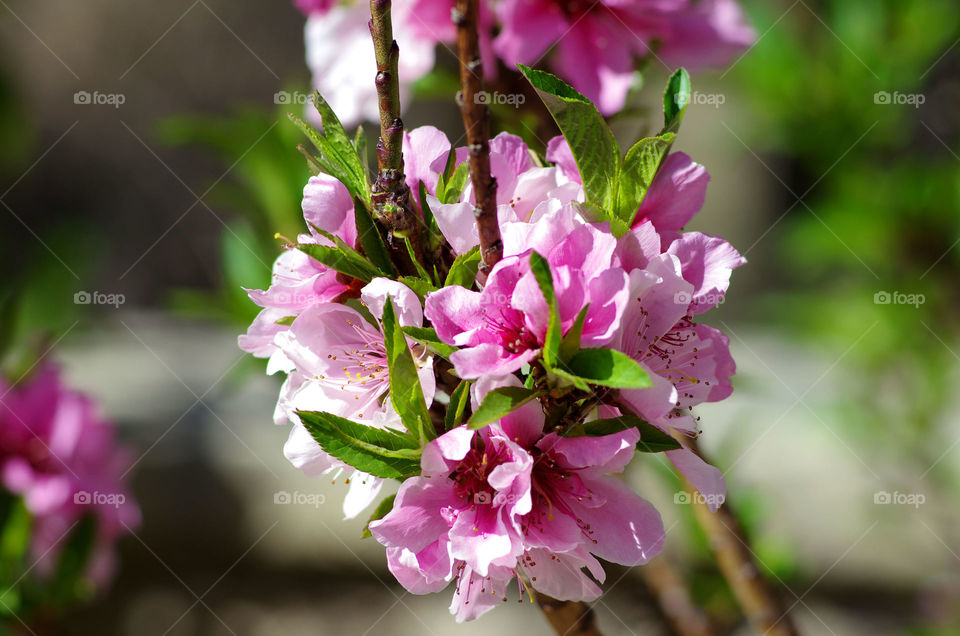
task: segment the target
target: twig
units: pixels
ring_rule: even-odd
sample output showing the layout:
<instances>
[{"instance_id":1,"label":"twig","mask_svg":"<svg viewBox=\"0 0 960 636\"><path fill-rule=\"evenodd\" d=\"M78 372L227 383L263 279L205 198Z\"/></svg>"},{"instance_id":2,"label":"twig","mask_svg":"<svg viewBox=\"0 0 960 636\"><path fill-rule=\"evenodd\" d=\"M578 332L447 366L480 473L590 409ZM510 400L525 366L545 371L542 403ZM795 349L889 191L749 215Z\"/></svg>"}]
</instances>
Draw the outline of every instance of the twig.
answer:
<instances>
[{"instance_id":1,"label":"twig","mask_svg":"<svg viewBox=\"0 0 960 636\"><path fill-rule=\"evenodd\" d=\"M780 597L761 573L738 520L726 501L714 514L700 498L695 498L693 511L698 522L707 536L720 570L730 586L745 615L757 633L767 636L799 636ZM702 456L695 441L688 438L680 438L692 451ZM692 485L684 479L685 487L692 492L696 491Z\"/></svg>"},{"instance_id":2,"label":"twig","mask_svg":"<svg viewBox=\"0 0 960 636\"><path fill-rule=\"evenodd\" d=\"M478 0L457 0L452 16L457 29L461 89L458 99L468 141L470 172L476 204L474 212L479 236L482 261L478 277L483 283L488 272L502 257L503 250L497 216L496 180L491 176L489 150L490 126L489 110L483 97L482 86L483 73L478 41Z\"/></svg>"},{"instance_id":3,"label":"twig","mask_svg":"<svg viewBox=\"0 0 960 636\"><path fill-rule=\"evenodd\" d=\"M596 625L595 615L592 609L583 602L560 601L538 592L534 595L537 602L548 621L558 636L602 636Z\"/></svg>"},{"instance_id":4,"label":"twig","mask_svg":"<svg viewBox=\"0 0 960 636\"><path fill-rule=\"evenodd\" d=\"M693 602L683 578L670 562L665 554L661 553L642 567L638 568L648 587L655 597L661 610L675 633L679 636L713 636L714 632L706 616Z\"/></svg>"},{"instance_id":5,"label":"twig","mask_svg":"<svg viewBox=\"0 0 960 636\"><path fill-rule=\"evenodd\" d=\"M399 47L393 37L391 14L391 0L370 0L371 17L369 27L373 41L377 66L376 85L378 91L381 131L377 146L378 174L371 191L375 219L386 232L392 259L405 274L415 274L416 270L407 252L404 238L408 238L418 261L423 263L420 235L421 222L411 203L410 192L405 182L402 151L403 125L400 115L399 82L398 71Z\"/></svg>"}]
</instances>

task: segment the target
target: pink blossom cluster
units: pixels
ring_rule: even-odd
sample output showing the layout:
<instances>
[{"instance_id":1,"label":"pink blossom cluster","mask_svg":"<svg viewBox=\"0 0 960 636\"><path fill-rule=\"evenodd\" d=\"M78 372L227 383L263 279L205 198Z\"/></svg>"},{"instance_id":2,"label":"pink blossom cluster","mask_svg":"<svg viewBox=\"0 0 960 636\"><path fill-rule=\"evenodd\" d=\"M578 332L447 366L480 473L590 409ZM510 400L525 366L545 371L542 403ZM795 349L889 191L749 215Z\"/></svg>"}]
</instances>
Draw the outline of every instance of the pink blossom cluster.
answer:
<instances>
[{"instance_id":1,"label":"pink blossom cluster","mask_svg":"<svg viewBox=\"0 0 960 636\"><path fill-rule=\"evenodd\" d=\"M635 78L636 60L650 59L671 69L681 66L689 68L723 67L753 42L755 36L736 0L483 0L480 7L482 56L488 79L495 76L499 61L512 70L518 63L533 65L544 61L558 75L570 83L608 115L621 110ZM368 70L375 67L367 21L370 17L368 2L359 0L335 3L328 0L297 0L297 5L308 17L305 34L307 62L313 74L315 88L330 99L333 107L345 123L377 119L376 93ZM393 28L402 52L399 71L403 103L411 85L434 67L436 44L454 47L455 29L450 17L455 0L393 0Z\"/></svg>"},{"instance_id":2,"label":"pink blossom cluster","mask_svg":"<svg viewBox=\"0 0 960 636\"><path fill-rule=\"evenodd\" d=\"M311 475L350 471L351 485L343 507L347 517L356 516L376 499L384 480L360 472L324 451L299 420L298 411L322 411L377 428L403 429L389 397L390 379L381 321L389 298L403 327L430 326L453 351L448 357L457 376L469 382L474 411L493 389L518 385L542 355L552 311L530 265L534 251L549 264L561 333L569 333L583 309L581 346L614 348L636 361L652 380L651 387L619 389L619 401L594 408L587 418L634 415L667 433L699 434L693 406L729 397L734 366L724 334L700 322L700 316L723 300L733 270L746 261L724 239L681 229L703 205L709 176L703 167L681 152L668 154L643 200L630 231L620 237L589 217L579 171L563 138L552 140L544 163L516 136L502 133L490 141L491 170L498 184L496 201L504 256L489 272L482 289L450 285L420 296L400 281L377 277L363 286L292 248L277 260L270 288L248 293L263 310L239 343L244 350L269 359L268 371L286 373L274 420L294 425L284 451L291 462ZM547 426L540 403L532 401L479 431L462 426L443 431L423 448L419 475L403 480L390 513L368 525L373 536L386 547L390 570L411 593L432 593L456 581L452 610L460 620L473 619L505 599L505 588L512 579L561 600L596 599L604 574L598 558L630 566L644 563L660 551L665 533L658 511L616 477L633 458L640 435L636 427L601 436L564 436ZM437 190L452 151L457 166L467 160L466 148L453 148L444 133L428 125L407 133L403 142L407 182L415 193L422 182L428 205L452 252L463 255L479 244L470 182L456 201L441 202ZM344 186L330 176L313 176L304 189L303 210L309 229L298 242L334 245L318 228L355 247L358 241L352 200ZM683 445L665 455L715 507L726 491L723 475ZM427 407L446 399L436 381L434 355L410 340Z\"/></svg>"},{"instance_id":3,"label":"pink blossom cluster","mask_svg":"<svg viewBox=\"0 0 960 636\"><path fill-rule=\"evenodd\" d=\"M96 523L96 536L85 574L96 583L108 579L114 567L114 544L118 537L140 524L140 512L123 479L130 462L128 452L116 442L113 427L99 416L95 403L89 398L64 386L55 366L43 365L28 378L13 386L0 379L0 481L5 492L22 498L31 517L32 533L30 552L37 571L44 575L51 573L70 532L82 518L92 514Z\"/></svg>"}]
</instances>

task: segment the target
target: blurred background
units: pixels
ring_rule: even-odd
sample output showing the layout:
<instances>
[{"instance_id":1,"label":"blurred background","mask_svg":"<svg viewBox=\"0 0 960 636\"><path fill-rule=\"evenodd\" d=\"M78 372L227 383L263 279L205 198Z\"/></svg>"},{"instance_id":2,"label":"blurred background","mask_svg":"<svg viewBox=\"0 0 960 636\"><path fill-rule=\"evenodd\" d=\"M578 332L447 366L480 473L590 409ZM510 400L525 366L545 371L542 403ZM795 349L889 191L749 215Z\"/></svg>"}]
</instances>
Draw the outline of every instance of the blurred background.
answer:
<instances>
[{"instance_id":1,"label":"blurred background","mask_svg":"<svg viewBox=\"0 0 960 636\"><path fill-rule=\"evenodd\" d=\"M57 634L549 634L547 624L528 602L513 603L469 625L455 626L446 610L450 595L408 595L388 574L380 545L359 537L365 520L341 521L342 483L306 478L281 456L287 430L270 423L279 382L235 345L257 310L240 287L264 288L279 247L274 232L293 236L300 227L300 192L308 173L295 147L301 136L284 117L310 83L303 59L303 17L285 0L140 2L1 0L0 25L0 294L16 297L14 351L23 361L44 352L64 365L69 382L97 397L139 459L131 472L145 523L121 544L121 566L113 588L48 625ZM694 98L677 145L712 173L705 209L688 228L728 238L750 261L736 274L726 303L706 320L729 335L738 370L732 399L702 408L702 446L727 476L731 505L745 522L758 562L783 595L804 634L960 634L960 107L960 5L950 0L745 0L759 40L724 72L694 76ZM662 511L668 531L666 553L688 577L696 600L716 621L719 633L748 633L670 472L656 457L641 457L628 477ZM606 594L595 607L608 634L668 634L638 572L610 568ZM461 123L448 86L454 58L441 49L439 72L422 86L404 121L411 127L431 122L458 138ZM644 70L644 87L614 125L625 141L656 126L666 70L653 61ZM276 504L282 492L309 494L309 504ZM506 127L527 128L507 111L498 113Z\"/></svg>"}]
</instances>

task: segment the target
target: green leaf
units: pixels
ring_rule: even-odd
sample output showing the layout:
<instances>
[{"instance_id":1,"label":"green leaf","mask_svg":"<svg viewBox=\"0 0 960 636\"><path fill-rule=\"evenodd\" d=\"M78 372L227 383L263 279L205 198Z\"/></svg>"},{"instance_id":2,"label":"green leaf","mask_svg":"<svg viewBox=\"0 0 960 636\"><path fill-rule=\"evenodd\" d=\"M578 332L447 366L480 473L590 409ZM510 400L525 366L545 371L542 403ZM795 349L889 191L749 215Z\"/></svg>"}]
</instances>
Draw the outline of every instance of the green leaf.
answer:
<instances>
[{"instance_id":1,"label":"green leaf","mask_svg":"<svg viewBox=\"0 0 960 636\"><path fill-rule=\"evenodd\" d=\"M579 170L588 201L609 213L614 209L617 195L617 184L620 165L620 150L612 133L599 111L588 99L554 75L518 64L521 72L535 89L554 119L568 143Z\"/></svg>"},{"instance_id":2,"label":"green leaf","mask_svg":"<svg viewBox=\"0 0 960 636\"><path fill-rule=\"evenodd\" d=\"M444 182L444 189L442 195L438 186L438 199L443 203L448 204L453 203L458 201L466 185L467 180L469 176L469 163L465 161L456 168L449 180Z\"/></svg>"},{"instance_id":3,"label":"green leaf","mask_svg":"<svg viewBox=\"0 0 960 636\"><path fill-rule=\"evenodd\" d=\"M80 521L73 530L65 543L57 563L57 567L53 579L48 585L49 594L60 603L67 603L79 597L83 590L83 575L90 558L96 536L96 529L97 523L95 515L88 513Z\"/></svg>"},{"instance_id":4,"label":"green leaf","mask_svg":"<svg viewBox=\"0 0 960 636\"><path fill-rule=\"evenodd\" d=\"M659 452L679 449L683 446L672 437L640 418L632 415L623 415L618 417L595 420L583 423L579 432L584 436L599 437L616 433L631 428L636 428L640 432L641 438L637 445L638 450L642 452ZM568 429L564 431L564 436L571 436L575 431Z\"/></svg>"},{"instance_id":5,"label":"green leaf","mask_svg":"<svg viewBox=\"0 0 960 636\"><path fill-rule=\"evenodd\" d=\"M360 160L364 170L365 177L368 183L370 182L370 173L368 161L368 146L366 134L362 124L357 127L353 142L353 146Z\"/></svg>"},{"instance_id":6,"label":"green leaf","mask_svg":"<svg viewBox=\"0 0 960 636\"><path fill-rule=\"evenodd\" d=\"M666 133L660 136L642 139L629 149L624 160L618 184L618 195L615 216L628 227L632 224L641 203L675 137L675 133Z\"/></svg>"},{"instance_id":7,"label":"green leaf","mask_svg":"<svg viewBox=\"0 0 960 636\"><path fill-rule=\"evenodd\" d=\"M296 316L286 316L275 321L275 324L283 326L288 326L292 325L296 318Z\"/></svg>"},{"instance_id":8,"label":"green leaf","mask_svg":"<svg viewBox=\"0 0 960 636\"><path fill-rule=\"evenodd\" d=\"M313 94L313 103L321 117L324 137L327 143L325 148L320 148L323 155L329 162L339 164L349 176L358 191L350 193L355 197L359 197L369 204L370 198L366 163L358 153L357 149L345 131L339 119L317 90Z\"/></svg>"},{"instance_id":9,"label":"green leaf","mask_svg":"<svg viewBox=\"0 0 960 636\"><path fill-rule=\"evenodd\" d=\"M405 479L420 472L419 460L421 451L417 443L411 436L387 429L376 428L357 423L329 413L297 411L302 423L325 452L359 470L381 478Z\"/></svg>"},{"instance_id":10,"label":"green leaf","mask_svg":"<svg viewBox=\"0 0 960 636\"><path fill-rule=\"evenodd\" d=\"M393 507L396 496L395 494L389 496L382 500L368 520L361 534L361 538L367 538L372 536L369 527L371 522L381 519L387 515L393 508Z\"/></svg>"},{"instance_id":11,"label":"green leaf","mask_svg":"<svg viewBox=\"0 0 960 636\"><path fill-rule=\"evenodd\" d=\"M522 387L503 387L494 389L487 393L480 405L467 422L470 429L479 429L501 418L537 397L541 393Z\"/></svg>"},{"instance_id":12,"label":"green leaf","mask_svg":"<svg viewBox=\"0 0 960 636\"><path fill-rule=\"evenodd\" d=\"M479 246L476 246L468 252L458 255L451 266L443 286L459 285L468 289L473 289L479 267L481 258L480 250Z\"/></svg>"},{"instance_id":13,"label":"green leaf","mask_svg":"<svg viewBox=\"0 0 960 636\"><path fill-rule=\"evenodd\" d=\"M630 357L616 350L604 348L590 348L580 350L564 363L564 371L568 374L581 379L587 383L617 388L625 388L630 389L651 387L652 383L646 371Z\"/></svg>"},{"instance_id":14,"label":"green leaf","mask_svg":"<svg viewBox=\"0 0 960 636\"><path fill-rule=\"evenodd\" d=\"M437 436L425 400L414 360L407 344L406 337L398 325L392 299L387 298L381 319L390 377L390 394L391 400L404 425L424 445Z\"/></svg>"},{"instance_id":15,"label":"green leaf","mask_svg":"<svg viewBox=\"0 0 960 636\"><path fill-rule=\"evenodd\" d=\"M403 237L409 258L414 265L420 278L428 281L435 282L429 272L422 265L415 252L409 237L405 236Z\"/></svg>"},{"instance_id":16,"label":"green leaf","mask_svg":"<svg viewBox=\"0 0 960 636\"><path fill-rule=\"evenodd\" d=\"M23 559L30 544L32 518L22 498L4 493L2 497L2 522L0 526L0 581L5 585L11 583L22 571Z\"/></svg>"},{"instance_id":17,"label":"green leaf","mask_svg":"<svg viewBox=\"0 0 960 636\"><path fill-rule=\"evenodd\" d=\"M664 127L661 133L677 133L691 99L691 83L689 75L685 69L680 68L669 78L664 95Z\"/></svg>"},{"instance_id":18,"label":"green leaf","mask_svg":"<svg viewBox=\"0 0 960 636\"><path fill-rule=\"evenodd\" d=\"M381 234L373 221L363 200L355 198L354 203L355 222L358 240L364 254L379 270L393 278L396 272Z\"/></svg>"},{"instance_id":19,"label":"green leaf","mask_svg":"<svg viewBox=\"0 0 960 636\"><path fill-rule=\"evenodd\" d=\"M462 380L451 394L447 410L445 414L445 426L448 431L462 424L465 412L470 400L470 390L471 382L466 380Z\"/></svg>"},{"instance_id":20,"label":"green leaf","mask_svg":"<svg viewBox=\"0 0 960 636\"><path fill-rule=\"evenodd\" d=\"M436 286L431 282L418 277L410 276L402 276L397 280L408 287L416 293L422 302L423 302L427 294L437 290Z\"/></svg>"},{"instance_id":21,"label":"green leaf","mask_svg":"<svg viewBox=\"0 0 960 636\"><path fill-rule=\"evenodd\" d=\"M420 206L425 225L430 232L432 236L437 236L440 240L437 244L442 244L443 237L429 203L427 198L429 193L424 183L421 180L418 184L418 193Z\"/></svg>"},{"instance_id":22,"label":"green leaf","mask_svg":"<svg viewBox=\"0 0 960 636\"><path fill-rule=\"evenodd\" d=\"M547 261L535 251L531 251L530 258L530 266L543 294L550 312L543 350L543 360L548 368L554 367L559 359L559 352L561 341L561 330L558 307L553 284L552 272Z\"/></svg>"},{"instance_id":23,"label":"green leaf","mask_svg":"<svg viewBox=\"0 0 960 636\"><path fill-rule=\"evenodd\" d=\"M411 338L427 345L439 355L445 358L449 358L450 354L458 350L457 347L451 346L443 342L437 334L434 328L406 326L401 328L405 334Z\"/></svg>"},{"instance_id":24,"label":"green leaf","mask_svg":"<svg viewBox=\"0 0 960 636\"><path fill-rule=\"evenodd\" d=\"M562 339L559 351L559 358L562 360L568 360L580 350L581 344L582 333L584 325L589 308L589 304L581 310L567 334Z\"/></svg>"},{"instance_id":25,"label":"green leaf","mask_svg":"<svg viewBox=\"0 0 960 636\"><path fill-rule=\"evenodd\" d=\"M641 452L654 453L680 449L684 447L675 439L657 428L644 422L643 425L637 426L641 434L641 438L637 445L637 450Z\"/></svg>"},{"instance_id":26,"label":"green leaf","mask_svg":"<svg viewBox=\"0 0 960 636\"><path fill-rule=\"evenodd\" d=\"M309 256L335 270L342 273L365 282L370 282L373 278L384 275L380 271L355 250L345 251L337 247L333 247L316 244L298 244L297 248Z\"/></svg>"}]
</instances>

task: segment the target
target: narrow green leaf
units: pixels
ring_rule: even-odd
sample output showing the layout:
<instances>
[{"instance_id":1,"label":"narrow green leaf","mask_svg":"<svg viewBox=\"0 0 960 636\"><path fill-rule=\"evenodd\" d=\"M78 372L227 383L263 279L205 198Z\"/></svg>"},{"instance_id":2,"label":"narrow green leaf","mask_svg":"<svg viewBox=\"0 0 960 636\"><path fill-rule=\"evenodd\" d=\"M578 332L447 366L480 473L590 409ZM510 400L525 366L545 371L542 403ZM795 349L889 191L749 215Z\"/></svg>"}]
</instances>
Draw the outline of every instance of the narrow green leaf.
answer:
<instances>
[{"instance_id":1,"label":"narrow green leaf","mask_svg":"<svg viewBox=\"0 0 960 636\"><path fill-rule=\"evenodd\" d=\"M444 190L441 197L439 190L437 199L446 204L457 202L460 198L465 187L469 174L469 162L464 162L457 167L448 181L445 181Z\"/></svg>"},{"instance_id":2,"label":"narrow green leaf","mask_svg":"<svg viewBox=\"0 0 960 636\"><path fill-rule=\"evenodd\" d=\"M97 521L94 514L88 512L75 527L63 546L52 581L48 585L48 592L58 603L67 603L76 599L83 590L83 575L90 558L96 536Z\"/></svg>"},{"instance_id":3,"label":"narrow green leaf","mask_svg":"<svg viewBox=\"0 0 960 636\"><path fill-rule=\"evenodd\" d=\"M368 146L366 134L362 124L357 127L353 142L353 146L360 160L363 167L363 171L368 184L371 178L368 161Z\"/></svg>"},{"instance_id":4,"label":"narrow green leaf","mask_svg":"<svg viewBox=\"0 0 960 636\"><path fill-rule=\"evenodd\" d=\"M409 436L394 431L366 426L329 413L297 411L302 423L325 452L359 470L381 478L403 479L419 473L419 459L421 451L417 443Z\"/></svg>"},{"instance_id":5,"label":"narrow green leaf","mask_svg":"<svg viewBox=\"0 0 960 636\"><path fill-rule=\"evenodd\" d=\"M549 308L550 314L543 349L543 361L549 369L555 366L559 358L559 352L561 341L561 330L558 307L553 284L552 272L546 259L533 250L530 255L530 266L543 294Z\"/></svg>"},{"instance_id":6,"label":"narrow green leaf","mask_svg":"<svg viewBox=\"0 0 960 636\"><path fill-rule=\"evenodd\" d=\"M422 279L435 283L431 275L423 266L417 257L409 237L405 236L403 237L408 254L411 261L414 265L417 272Z\"/></svg>"},{"instance_id":7,"label":"narrow green leaf","mask_svg":"<svg viewBox=\"0 0 960 636\"><path fill-rule=\"evenodd\" d=\"M630 357L616 350L604 348L591 348L580 350L564 363L564 371L583 380L588 383L616 388L645 388L653 385L646 371Z\"/></svg>"},{"instance_id":8,"label":"narrow green leaf","mask_svg":"<svg viewBox=\"0 0 960 636\"><path fill-rule=\"evenodd\" d=\"M664 127L661 133L677 133L684 116L687 107L691 99L691 83L689 75L685 69L680 68L669 78L664 95Z\"/></svg>"},{"instance_id":9,"label":"narrow green leaf","mask_svg":"<svg viewBox=\"0 0 960 636\"><path fill-rule=\"evenodd\" d=\"M338 248L316 244L298 244L297 248L316 260L342 273L365 282L369 282L374 278L383 274L360 255L359 259L349 253Z\"/></svg>"},{"instance_id":10,"label":"narrow green leaf","mask_svg":"<svg viewBox=\"0 0 960 636\"><path fill-rule=\"evenodd\" d=\"M425 225L430 232L432 236L439 236L442 240L442 234L440 230L427 198L428 192L424 183L421 180L418 184L418 195L421 211Z\"/></svg>"},{"instance_id":11,"label":"narrow green leaf","mask_svg":"<svg viewBox=\"0 0 960 636\"><path fill-rule=\"evenodd\" d=\"M369 527L370 523L383 518L392 511L396 496L395 494L387 497L379 503L374 512L368 520L361 534L361 538L368 538L372 536Z\"/></svg>"},{"instance_id":12,"label":"narrow green leaf","mask_svg":"<svg viewBox=\"0 0 960 636\"><path fill-rule=\"evenodd\" d=\"M459 285L468 289L473 289L480 263L481 256L479 246L475 246L471 250L456 257L448 272L444 286Z\"/></svg>"},{"instance_id":13,"label":"narrow green leaf","mask_svg":"<svg viewBox=\"0 0 960 636\"><path fill-rule=\"evenodd\" d=\"M563 338L560 344L559 355L560 360L567 360L573 356L581 347L581 341L583 328L589 308L589 304L580 311L571 328Z\"/></svg>"},{"instance_id":14,"label":"narrow green leaf","mask_svg":"<svg viewBox=\"0 0 960 636\"><path fill-rule=\"evenodd\" d=\"M332 158L333 152L327 139L314 127L292 113L288 113L288 117L310 140L320 152L320 157L313 157L322 168L324 172L331 175L343 184L354 197L363 195L361 184L347 167Z\"/></svg>"},{"instance_id":15,"label":"narrow green leaf","mask_svg":"<svg viewBox=\"0 0 960 636\"><path fill-rule=\"evenodd\" d=\"M682 445L674 438L655 427L644 422L644 425L638 425L641 434L641 438L636 445L638 451L642 452L653 453L681 449Z\"/></svg>"},{"instance_id":16,"label":"narrow green leaf","mask_svg":"<svg viewBox=\"0 0 960 636\"><path fill-rule=\"evenodd\" d=\"M292 325L297 316L286 316L275 321L275 324L283 326L288 326Z\"/></svg>"},{"instance_id":17,"label":"narrow green leaf","mask_svg":"<svg viewBox=\"0 0 960 636\"><path fill-rule=\"evenodd\" d=\"M392 277L396 274L395 270L382 236L372 219L366 205L362 199L354 198L354 208L357 237L364 254L380 271Z\"/></svg>"},{"instance_id":18,"label":"narrow green leaf","mask_svg":"<svg viewBox=\"0 0 960 636\"><path fill-rule=\"evenodd\" d=\"M588 99L554 75L518 64L521 72L535 89L556 122L569 145L579 170L588 201L610 214L614 210L617 194L617 184L621 160L620 151L613 134L598 110Z\"/></svg>"},{"instance_id":19,"label":"narrow green leaf","mask_svg":"<svg viewBox=\"0 0 960 636\"><path fill-rule=\"evenodd\" d=\"M462 380L451 394L449 404L445 416L445 426L448 431L462 424L465 412L470 400L470 390L471 382L466 380Z\"/></svg>"},{"instance_id":20,"label":"narrow green leaf","mask_svg":"<svg viewBox=\"0 0 960 636\"><path fill-rule=\"evenodd\" d=\"M418 277L408 276L401 276L398 280L416 293L422 303L425 299L426 295L437 290L436 286L431 282Z\"/></svg>"},{"instance_id":21,"label":"narrow green leaf","mask_svg":"<svg viewBox=\"0 0 960 636\"><path fill-rule=\"evenodd\" d=\"M388 298L385 305L381 321L390 377L390 394L391 400L405 427L420 440L422 446L437 436L425 400L414 360L407 344L406 337L398 325L392 300Z\"/></svg>"},{"instance_id":22,"label":"narrow green leaf","mask_svg":"<svg viewBox=\"0 0 960 636\"><path fill-rule=\"evenodd\" d=\"M632 146L625 157L618 186L618 196L615 216L628 227L632 224L639 207L675 137L675 133L666 133L660 136L642 139Z\"/></svg>"},{"instance_id":23,"label":"narrow green leaf","mask_svg":"<svg viewBox=\"0 0 960 636\"><path fill-rule=\"evenodd\" d=\"M407 326L401 328L406 335L413 339L425 344L436 353L445 358L449 358L450 354L457 351L457 347L452 346L445 343L438 336L434 328Z\"/></svg>"},{"instance_id":24,"label":"narrow green leaf","mask_svg":"<svg viewBox=\"0 0 960 636\"><path fill-rule=\"evenodd\" d=\"M313 94L313 103L321 117L323 128L323 134L327 142L327 150L321 150L329 162L340 164L356 185L358 192L351 192L354 196L358 196L369 203L370 199L366 165L334 112L317 90Z\"/></svg>"},{"instance_id":25,"label":"narrow green leaf","mask_svg":"<svg viewBox=\"0 0 960 636\"><path fill-rule=\"evenodd\" d=\"M503 387L494 389L487 393L480 405L467 422L470 429L479 429L499 419L539 396L538 392L522 387Z\"/></svg>"},{"instance_id":26,"label":"narrow green leaf","mask_svg":"<svg viewBox=\"0 0 960 636\"><path fill-rule=\"evenodd\" d=\"M618 417L601 419L585 422L581 426L579 431L568 429L564 431L564 436L572 436L576 434L593 437L599 437L616 433L631 428L636 428L640 432L641 438L637 445L638 450L642 452L659 452L679 449L683 446L672 437L640 418L632 415L622 415Z\"/></svg>"}]
</instances>

